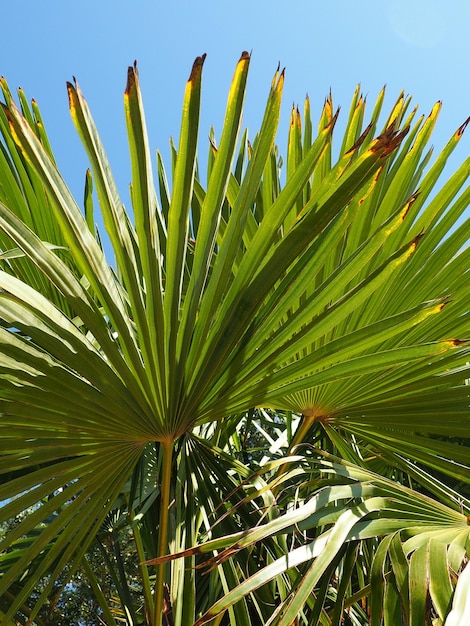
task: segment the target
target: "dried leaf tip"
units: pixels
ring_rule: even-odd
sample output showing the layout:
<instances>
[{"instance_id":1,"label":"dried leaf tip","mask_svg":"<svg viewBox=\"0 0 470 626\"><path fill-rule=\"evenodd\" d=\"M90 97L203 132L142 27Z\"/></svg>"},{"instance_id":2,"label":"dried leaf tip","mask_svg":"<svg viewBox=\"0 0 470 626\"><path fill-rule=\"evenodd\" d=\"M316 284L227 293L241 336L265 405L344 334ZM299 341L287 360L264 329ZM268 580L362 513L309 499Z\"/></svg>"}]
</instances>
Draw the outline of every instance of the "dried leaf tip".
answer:
<instances>
[{"instance_id":1,"label":"dried leaf tip","mask_svg":"<svg viewBox=\"0 0 470 626\"><path fill-rule=\"evenodd\" d=\"M385 157L395 150L401 143L404 138L408 133L410 129L409 126L398 132L395 129L395 125L393 122L375 141L371 147L371 151L375 152L379 150L383 150L382 156Z\"/></svg>"},{"instance_id":2,"label":"dried leaf tip","mask_svg":"<svg viewBox=\"0 0 470 626\"><path fill-rule=\"evenodd\" d=\"M73 110L75 105L74 102L74 98L75 88L73 84L69 81L67 81L66 84L68 98L69 104L70 109Z\"/></svg>"},{"instance_id":3,"label":"dried leaf tip","mask_svg":"<svg viewBox=\"0 0 470 626\"><path fill-rule=\"evenodd\" d=\"M467 339L455 339L457 338L450 340L453 346L456 347L467 344L470 341Z\"/></svg>"},{"instance_id":4,"label":"dried leaf tip","mask_svg":"<svg viewBox=\"0 0 470 626\"><path fill-rule=\"evenodd\" d=\"M327 129L331 132L333 131L336 123L338 119L340 112L340 107L338 107L336 111L327 124L326 123L325 129Z\"/></svg>"},{"instance_id":5,"label":"dried leaf tip","mask_svg":"<svg viewBox=\"0 0 470 626\"><path fill-rule=\"evenodd\" d=\"M250 53L245 50L241 54L240 61L243 60L249 60L251 57L251 51Z\"/></svg>"},{"instance_id":6,"label":"dried leaf tip","mask_svg":"<svg viewBox=\"0 0 470 626\"><path fill-rule=\"evenodd\" d=\"M135 84L138 75L137 68L135 60L133 66L128 66L127 79L125 90L125 95L128 95L132 89Z\"/></svg>"},{"instance_id":7,"label":"dried leaf tip","mask_svg":"<svg viewBox=\"0 0 470 626\"><path fill-rule=\"evenodd\" d=\"M366 138L371 130L373 126L373 122L370 122L368 125L357 140L353 145L345 154L349 154L357 151L364 142ZM376 141L378 142L381 138L383 136L379 136ZM371 150L375 149L371 146Z\"/></svg>"},{"instance_id":8,"label":"dried leaf tip","mask_svg":"<svg viewBox=\"0 0 470 626\"><path fill-rule=\"evenodd\" d=\"M188 82L194 82L200 73L206 57L206 53L205 53L200 56L197 57L194 62L192 68Z\"/></svg>"},{"instance_id":9,"label":"dried leaf tip","mask_svg":"<svg viewBox=\"0 0 470 626\"><path fill-rule=\"evenodd\" d=\"M78 92L80 91L79 84L75 76L73 74L72 79L73 82L67 81L66 83L68 92L70 93L72 91Z\"/></svg>"},{"instance_id":10,"label":"dried leaf tip","mask_svg":"<svg viewBox=\"0 0 470 626\"><path fill-rule=\"evenodd\" d=\"M411 207L417 199L420 193L419 189L413 193L407 200L402 212L400 216L402 221L404 221Z\"/></svg>"},{"instance_id":11,"label":"dried leaf tip","mask_svg":"<svg viewBox=\"0 0 470 626\"><path fill-rule=\"evenodd\" d=\"M458 129L457 132L457 136L460 138L463 134L466 128L470 122L470 115Z\"/></svg>"}]
</instances>

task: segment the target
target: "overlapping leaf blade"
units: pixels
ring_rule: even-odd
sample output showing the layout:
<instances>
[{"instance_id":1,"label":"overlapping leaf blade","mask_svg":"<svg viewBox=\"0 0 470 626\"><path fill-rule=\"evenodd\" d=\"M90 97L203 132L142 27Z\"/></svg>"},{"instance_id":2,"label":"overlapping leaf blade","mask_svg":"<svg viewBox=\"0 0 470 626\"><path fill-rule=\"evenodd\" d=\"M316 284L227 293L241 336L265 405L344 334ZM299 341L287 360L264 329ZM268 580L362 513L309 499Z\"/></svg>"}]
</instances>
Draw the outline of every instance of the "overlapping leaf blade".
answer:
<instances>
[{"instance_id":1,"label":"overlapping leaf blade","mask_svg":"<svg viewBox=\"0 0 470 626\"><path fill-rule=\"evenodd\" d=\"M347 575L335 590L330 582L338 566L351 569L355 543L385 536L371 567L360 574L378 582L371 595L374 620L396 621L398 597L413 623L421 623L428 591L441 621L451 601L452 582L440 587L438 571L461 565L465 553L457 548L466 517L428 499L381 480L364 468L375 456L429 486L435 470L467 483L470 476L465 447L447 437L469 438L467 387L469 294L466 283L468 263L466 224L457 225L468 203L468 160L429 202L447 160L463 134L463 124L429 170L429 139L441 105L436 105L427 120L408 113L409 99L400 96L379 137L374 138L385 93L380 93L369 123L365 124L365 99L355 92L337 163L333 162L334 115L331 95L324 105L317 138L313 138L309 101L305 106L304 133L298 109L293 109L285 184L281 182L276 136L285 73L275 72L261 129L251 147L245 134L236 157L249 58L244 52L234 74L220 146L211 134L207 189L199 179L196 156L203 57L197 58L186 87L179 146L172 149L172 184L170 189L160 156L157 163L161 208L157 201L136 65L129 69L125 103L132 169L132 215L123 206L92 116L77 83L68 85L71 113L90 160L84 216L59 175L36 105L30 111L21 92L21 113L3 82L1 166L5 182L0 194L1 243L7 249L0 278L2 432L8 449L1 463L4 520L33 505L35 512L4 539L15 555L0 585L5 595L29 571L4 619L11 620L44 574L56 578L68 559L77 564L132 474L136 486L152 441L156 443L150 472L157 482L160 524L153 505L141 510L136 529L141 554L164 553L168 543L163 518L171 509L170 540L173 551L188 549L205 533L213 533L211 504L220 507L226 488L236 500L236 480L224 480L216 461L206 457L212 481L206 486L193 454L204 447L188 445L193 429L208 428L206 453L223 460L245 485L247 471L231 463L224 447L239 437L237 418L255 406L292 410L304 416L289 446L307 443L310 427L361 467L330 465L340 483L320 490L307 508L288 507L265 524L255 498L272 506L280 491L303 476L304 468L290 472L280 459L271 483L237 500L238 533L226 513L220 513L220 535L186 556L186 565L175 567L171 597L179 623L201 622L227 609L232 623L249 623L248 597L264 620L287 625L296 619L325 618L330 595L361 614L359 606L346 598ZM215 593L197 604L193 555L218 551ZM117 266L109 264L93 227L92 179ZM148 571L143 567L148 615L163 605L164 558L158 560L155 603L151 595ZM266 542L266 564L256 573L240 549ZM268 618L260 591L270 580L279 605ZM429 587L404 598L424 570L429 573ZM39 529L39 535L22 553L15 542ZM187 611L178 599L182 589L191 596ZM47 584L31 618L37 613L50 588ZM292 552L287 551L286 533L295 537ZM298 531L315 535L299 542ZM365 597L366 584L352 594ZM198 510L194 497L208 500ZM254 513L260 527L249 529ZM433 494L445 491L436 483ZM323 603L314 607L315 593Z\"/></svg>"}]
</instances>

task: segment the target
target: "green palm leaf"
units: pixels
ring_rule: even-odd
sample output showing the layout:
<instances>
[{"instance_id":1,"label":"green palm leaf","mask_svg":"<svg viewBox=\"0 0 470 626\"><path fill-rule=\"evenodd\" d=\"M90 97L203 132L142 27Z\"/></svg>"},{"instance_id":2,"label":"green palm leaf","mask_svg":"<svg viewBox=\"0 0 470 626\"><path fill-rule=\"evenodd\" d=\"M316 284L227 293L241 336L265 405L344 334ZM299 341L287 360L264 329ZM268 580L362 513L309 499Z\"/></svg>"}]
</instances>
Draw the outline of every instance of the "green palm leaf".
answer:
<instances>
[{"instance_id":1,"label":"green palm leaf","mask_svg":"<svg viewBox=\"0 0 470 626\"><path fill-rule=\"evenodd\" d=\"M3 269L0 273L0 353L2 457L1 522L30 507L35 511L5 536L0 545L11 552L0 583L0 598L15 597L4 611L6 624L21 612L41 578L48 580L29 617L32 623L66 562L77 568L107 516L131 480L133 494L145 476L155 484L155 496L144 510L134 497L125 497L141 560L157 556L153 597L150 588L152 567L142 566L147 623L159 624L171 604L179 623L189 624L228 609L232 623L249 623L250 601L262 619L285 625L312 609L311 589L324 598L333 592L328 581L344 556L351 570L355 548L342 545L425 525L409 494L396 487L396 510L388 501L389 482L368 490L357 477L355 493L348 483L331 492L312 527L333 524L311 542L293 548L286 567L283 536L304 520L288 513L246 534L248 544L269 539L269 565L245 579L239 556L218 562L214 594L201 594L192 552L170 573L164 555L194 546L212 527L209 515L237 492L249 473L246 467L232 463L226 449L238 438L242 415L257 406L304 415L289 447L309 442L309 431L320 425L325 439L354 458L381 455L386 466L395 464L417 480L432 482L431 470L469 482L465 448L447 437L468 438L468 292L462 274L468 271L466 224L458 225L468 202L467 162L429 199L464 126L455 134L429 169L428 143L440 106L425 120L406 113L409 102L400 96L381 133L376 131L384 94L379 96L369 124L365 125L365 100L355 94L338 159L333 163L333 135L336 121L330 97L325 104L317 137L313 137L309 102L305 107L304 133L299 111L293 110L287 153L286 182L281 180L275 143L285 73L275 72L260 131L249 146L246 133L238 143L250 56L244 52L235 70L219 146L211 136L207 187L199 179L196 157L203 57L196 59L186 86L179 145L174 150L171 188L160 157L157 162L159 193L155 189L137 68L129 68L124 100L132 171L132 212L127 212L118 193L101 140L79 85L67 84L71 114L92 166L86 177L85 213L76 203L57 169L36 105L29 109L21 93L19 110L3 80L4 103L0 112L1 152L0 225ZM385 582L374 606L389 607L401 596L409 560L411 572L436 571L449 558L434 541L408 549L401 554L393 537L377 554L394 568L393 583ZM256 496L238 498L239 526L249 528L257 497L274 500L279 489L297 479L280 458L273 483L268 480ZM116 264L109 263L93 225L93 185ZM257 595L259 587L274 579L279 607L269 619ZM452 582L440 591L431 574L429 590L440 620L450 604ZM426 500L431 515L438 514L462 530L462 517ZM228 517L221 512L221 544L208 542L205 551L227 547ZM194 452L207 458L212 484L205 485ZM422 598L412 596L408 615L421 615ZM225 482L216 457L237 477ZM348 586L345 578L336 591L344 602ZM169 602L163 598L166 583L172 583ZM185 607L180 600L182 589L191 600ZM330 507L336 497L345 501L340 508ZM20 550L18 540L35 535ZM344 465L334 468L344 478Z\"/></svg>"},{"instance_id":2,"label":"green palm leaf","mask_svg":"<svg viewBox=\"0 0 470 626\"><path fill-rule=\"evenodd\" d=\"M439 617L443 621L449 609L454 590L448 572L458 571L465 559L465 546L470 533L465 516L418 493L356 466L325 456L321 464L325 473L335 477L334 484L322 486L315 495L296 508L257 528L210 541L187 551L187 554L218 552L213 560L219 563L239 551L279 533L288 533L295 527L299 533L318 528L318 534L311 542L290 551L258 571L219 600L195 623L202 624L207 623L240 599L281 574L304 563L312 562L279 608L275 623L289 625L299 614L319 580L347 542L363 541L384 535L371 564L371 587L357 595L364 597L370 594L372 624L392 623L396 616L396 604L390 606L389 588L398 590L397 599L413 623L425 624L424 612L428 593ZM166 558L181 558L184 554L176 554ZM348 503L354 497L355 507Z\"/></svg>"}]
</instances>

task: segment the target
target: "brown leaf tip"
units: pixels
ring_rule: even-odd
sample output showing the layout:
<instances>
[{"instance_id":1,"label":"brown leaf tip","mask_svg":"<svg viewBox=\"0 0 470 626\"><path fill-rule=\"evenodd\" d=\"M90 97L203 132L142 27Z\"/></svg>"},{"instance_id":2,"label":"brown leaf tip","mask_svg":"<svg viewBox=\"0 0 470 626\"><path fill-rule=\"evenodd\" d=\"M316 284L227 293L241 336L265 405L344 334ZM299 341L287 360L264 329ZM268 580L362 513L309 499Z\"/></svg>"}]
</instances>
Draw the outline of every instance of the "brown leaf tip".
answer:
<instances>
[{"instance_id":1,"label":"brown leaf tip","mask_svg":"<svg viewBox=\"0 0 470 626\"><path fill-rule=\"evenodd\" d=\"M66 82L66 83L68 98L70 107L73 107L73 100L74 94L76 90L74 84L73 84L69 81Z\"/></svg>"},{"instance_id":2,"label":"brown leaf tip","mask_svg":"<svg viewBox=\"0 0 470 626\"><path fill-rule=\"evenodd\" d=\"M333 131L340 114L340 107L338 107L335 113L331 119L328 123L325 128L330 130L331 133Z\"/></svg>"},{"instance_id":3,"label":"brown leaf tip","mask_svg":"<svg viewBox=\"0 0 470 626\"><path fill-rule=\"evenodd\" d=\"M199 76L203 66L206 56L206 52L202 55L197 57L194 62L192 68L191 73L189 78L189 82L195 82L198 77Z\"/></svg>"},{"instance_id":4,"label":"brown leaf tip","mask_svg":"<svg viewBox=\"0 0 470 626\"><path fill-rule=\"evenodd\" d=\"M128 95L131 91L135 84L137 75L137 71L135 63L134 62L134 66L128 66L127 76L127 80L125 90L125 94Z\"/></svg>"},{"instance_id":5,"label":"brown leaf tip","mask_svg":"<svg viewBox=\"0 0 470 626\"><path fill-rule=\"evenodd\" d=\"M357 151L363 143L371 130L373 126L373 122L370 122L368 125L354 144L345 154L353 153Z\"/></svg>"},{"instance_id":6,"label":"brown leaf tip","mask_svg":"<svg viewBox=\"0 0 470 626\"><path fill-rule=\"evenodd\" d=\"M456 347L467 344L470 341L467 339L452 339L451 341L453 345L454 346Z\"/></svg>"},{"instance_id":7,"label":"brown leaf tip","mask_svg":"<svg viewBox=\"0 0 470 626\"><path fill-rule=\"evenodd\" d=\"M460 137L462 136L466 128L470 122L470 115L458 129L457 132L457 136Z\"/></svg>"},{"instance_id":8,"label":"brown leaf tip","mask_svg":"<svg viewBox=\"0 0 470 626\"><path fill-rule=\"evenodd\" d=\"M404 210L401 216L402 220L403 221L404 221L410 209L417 199L420 193L419 189L416 191L410 196L405 205Z\"/></svg>"},{"instance_id":9,"label":"brown leaf tip","mask_svg":"<svg viewBox=\"0 0 470 626\"><path fill-rule=\"evenodd\" d=\"M249 60L251 57L251 53L247 52L248 51L243 51L241 54L240 60Z\"/></svg>"},{"instance_id":10,"label":"brown leaf tip","mask_svg":"<svg viewBox=\"0 0 470 626\"><path fill-rule=\"evenodd\" d=\"M411 243L416 247L424 236L425 236L425 232L421 232L413 239Z\"/></svg>"},{"instance_id":11,"label":"brown leaf tip","mask_svg":"<svg viewBox=\"0 0 470 626\"><path fill-rule=\"evenodd\" d=\"M410 128L409 126L401 131L397 132L392 124L378 137L375 146L371 146L371 150L375 151L383 149L383 156L387 156L395 150L401 143L404 138L408 133Z\"/></svg>"}]
</instances>

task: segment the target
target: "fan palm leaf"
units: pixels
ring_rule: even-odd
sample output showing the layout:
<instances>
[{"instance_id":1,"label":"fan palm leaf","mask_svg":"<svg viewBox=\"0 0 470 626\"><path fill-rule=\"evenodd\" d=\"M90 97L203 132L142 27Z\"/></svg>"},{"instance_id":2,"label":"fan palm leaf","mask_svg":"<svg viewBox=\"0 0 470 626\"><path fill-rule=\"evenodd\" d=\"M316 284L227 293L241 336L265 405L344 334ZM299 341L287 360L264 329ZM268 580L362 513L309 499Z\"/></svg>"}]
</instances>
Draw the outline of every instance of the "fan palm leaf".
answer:
<instances>
[{"instance_id":1,"label":"fan palm leaf","mask_svg":"<svg viewBox=\"0 0 470 626\"><path fill-rule=\"evenodd\" d=\"M275 141L285 72L275 72L259 134L249 146L246 133L238 143L250 55L243 53L235 71L219 146L212 135L206 187L197 175L198 129L203 57L196 59L186 86L179 144L173 151L172 186L158 157L159 200L155 189L137 68L129 67L124 101L130 148L132 212L125 210L89 108L77 83L67 84L71 115L89 157L91 173L87 173L84 214L57 170L35 103L30 111L21 93L19 110L4 81L0 126L4 139L1 152L0 230L4 261L0 276L0 345L2 473L0 522L31 506L35 510L2 539L0 546L15 555L0 581L0 598L16 590L4 611L6 624L22 611L40 579L49 579L28 618L32 622L67 562L76 569L129 480L148 465L142 461L154 445L152 472L160 512L134 524L141 559L156 556L155 594L151 594L149 569L142 567L148 624L160 624L170 602L181 624L202 616L195 602L194 560L170 573L163 556L194 545L208 522L208 504L200 516L190 502L194 485L204 482L191 459L191 439L201 429L219 423L233 434L235 416L255 407L286 409L304 415L290 447L303 442L317 422L335 445L357 438L361 449L384 455L389 463L413 461L468 482L468 466L462 447L441 437L468 434L467 360L468 296L465 224L457 225L468 203L468 161L429 199L447 160L463 134L463 125L428 170L427 145L440 107L436 104L427 120L406 112L410 101L400 97L382 130L376 133L383 92L365 128L365 101L356 92L337 162L331 142L336 121L330 97L325 103L317 136L313 138L309 102L305 107L304 134L297 109L291 119L285 184L281 181ZM219 566L215 609L229 608L233 623L250 623L244 596L257 588L230 559ZM303 584L293 586L273 618L286 625L301 611L311 590L342 555L332 549L316 559ZM339 549L363 518L387 504L382 493L346 510L329 532ZM92 224L93 185L115 260L111 265ZM294 565L312 557L309 546L298 546L289 558ZM435 404L421 430L419 409L432 394ZM220 490L199 491L217 506ZM279 462L277 481L293 479ZM177 597L184 588L192 599L185 608ZM35 539L17 551L17 541L34 533ZM138 512L132 498L128 503L131 519ZM280 558L280 544L274 542L274 557ZM172 582L169 602L163 591ZM258 579L270 580L264 568ZM208 447L218 450L215 438Z\"/></svg>"},{"instance_id":2,"label":"fan palm leaf","mask_svg":"<svg viewBox=\"0 0 470 626\"><path fill-rule=\"evenodd\" d=\"M419 493L357 466L324 454L318 460L324 479L312 497L311 486L305 485L308 499L302 500L303 488L296 507L268 522L251 529L208 541L183 553L167 556L164 560L180 558L186 554L217 554L204 562L208 568L215 562L221 563L235 553L279 534L310 533L315 527L318 531L313 538L261 568L217 602L196 623L201 625L210 621L244 596L291 569L310 563L308 568L292 587L284 602L279 602L273 623L287 625L292 623L302 610L313 590L335 560L349 543L356 552L355 543L383 537L375 550L371 565L371 587L356 590L345 603L351 606L353 595L357 599L368 597L372 624L391 624L401 622L403 613L406 617L404 623L424 624L427 598L429 596L442 624L449 610L454 589L449 572L457 573L466 563L466 546L470 532L466 516ZM285 459L286 463L311 463L313 459L309 456ZM395 602L390 604L389 593L395 593ZM360 551L368 550L365 544Z\"/></svg>"}]
</instances>

